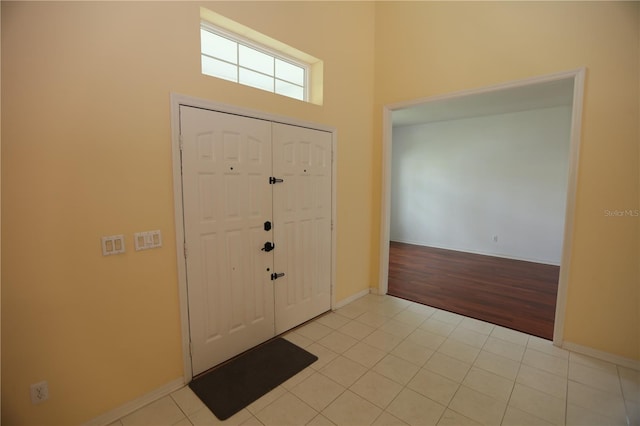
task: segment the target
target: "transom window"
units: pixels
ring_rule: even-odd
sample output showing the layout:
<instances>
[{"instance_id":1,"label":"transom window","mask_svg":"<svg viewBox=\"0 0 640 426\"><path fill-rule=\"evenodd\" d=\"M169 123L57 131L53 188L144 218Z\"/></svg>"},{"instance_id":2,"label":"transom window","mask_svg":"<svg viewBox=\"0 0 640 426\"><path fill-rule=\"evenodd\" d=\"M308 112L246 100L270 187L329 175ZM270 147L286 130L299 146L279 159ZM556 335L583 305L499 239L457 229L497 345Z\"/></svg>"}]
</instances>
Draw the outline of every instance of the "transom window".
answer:
<instances>
[{"instance_id":1,"label":"transom window","mask_svg":"<svg viewBox=\"0 0 640 426\"><path fill-rule=\"evenodd\" d=\"M201 55L202 73L211 76L227 80L304 101L308 101L308 83L309 65L294 59L274 50L243 38L230 32L222 30L206 22L201 22Z\"/></svg>"}]
</instances>

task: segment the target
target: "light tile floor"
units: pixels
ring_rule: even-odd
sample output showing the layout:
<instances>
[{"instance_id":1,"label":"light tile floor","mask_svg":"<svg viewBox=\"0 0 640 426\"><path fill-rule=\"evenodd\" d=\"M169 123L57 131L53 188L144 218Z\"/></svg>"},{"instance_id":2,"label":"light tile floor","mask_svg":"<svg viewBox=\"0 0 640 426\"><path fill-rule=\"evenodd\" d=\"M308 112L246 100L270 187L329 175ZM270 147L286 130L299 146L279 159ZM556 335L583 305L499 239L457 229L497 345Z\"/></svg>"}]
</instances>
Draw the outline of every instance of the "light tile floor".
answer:
<instances>
[{"instance_id":1,"label":"light tile floor","mask_svg":"<svg viewBox=\"0 0 640 426\"><path fill-rule=\"evenodd\" d=\"M286 338L318 356L318 361L225 422L220 422L187 387L181 389L115 422L116 426L143 425L213 425L222 423L244 425L477 425L640 425L640 372L554 347L549 341L473 319L388 296L368 295L336 311L318 318L286 334Z\"/></svg>"}]
</instances>

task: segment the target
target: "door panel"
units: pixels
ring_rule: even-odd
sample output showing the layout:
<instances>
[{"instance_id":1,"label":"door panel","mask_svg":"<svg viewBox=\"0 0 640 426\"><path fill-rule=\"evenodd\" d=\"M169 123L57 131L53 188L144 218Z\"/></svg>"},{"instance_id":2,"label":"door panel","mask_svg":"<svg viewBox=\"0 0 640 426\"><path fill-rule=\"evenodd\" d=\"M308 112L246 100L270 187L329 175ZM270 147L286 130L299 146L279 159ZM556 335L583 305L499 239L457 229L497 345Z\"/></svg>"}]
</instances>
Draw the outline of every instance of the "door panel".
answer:
<instances>
[{"instance_id":1,"label":"door panel","mask_svg":"<svg viewBox=\"0 0 640 426\"><path fill-rule=\"evenodd\" d=\"M285 276L275 281L276 334L281 333L330 309L331 273L331 133L282 124L273 123L273 166L274 176L284 179L282 183L275 184L273 189L274 235L276 248L274 252L274 267L277 272L285 272Z\"/></svg>"},{"instance_id":2,"label":"door panel","mask_svg":"<svg viewBox=\"0 0 640 426\"><path fill-rule=\"evenodd\" d=\"M272 169L271 146L271 123L234 115L181 106L180 111L181 117L184 227L187 250L186 261L193 375L198 374L272 337L274 332L273 283L267 270L273 268L273 255L260 250L265 241L272 241L272 231L264 231L263 222L272 219L271 190L268 180Z\"/></svg>"}]
</instances>

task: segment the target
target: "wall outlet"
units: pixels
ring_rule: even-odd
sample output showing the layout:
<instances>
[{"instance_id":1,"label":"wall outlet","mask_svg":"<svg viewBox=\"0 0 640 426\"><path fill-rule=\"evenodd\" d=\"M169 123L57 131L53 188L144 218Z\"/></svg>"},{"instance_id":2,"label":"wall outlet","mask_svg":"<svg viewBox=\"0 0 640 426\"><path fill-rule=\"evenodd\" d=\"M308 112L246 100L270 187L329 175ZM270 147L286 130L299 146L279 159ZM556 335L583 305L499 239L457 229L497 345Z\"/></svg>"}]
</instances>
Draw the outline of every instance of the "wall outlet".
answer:
<instances>
[{"instance_id":1,"label":"wall outlet","mask_svg":"<svg viewBox=\"0 0 640 426\"><path fill-rule=\"evenodd\" d=\"M48 385L47 381L43 381L38 383L32 384L30 387L31 400L33 404L37 404L41 403L45 401L49 398Z\"/></svg>"}]
</instances>

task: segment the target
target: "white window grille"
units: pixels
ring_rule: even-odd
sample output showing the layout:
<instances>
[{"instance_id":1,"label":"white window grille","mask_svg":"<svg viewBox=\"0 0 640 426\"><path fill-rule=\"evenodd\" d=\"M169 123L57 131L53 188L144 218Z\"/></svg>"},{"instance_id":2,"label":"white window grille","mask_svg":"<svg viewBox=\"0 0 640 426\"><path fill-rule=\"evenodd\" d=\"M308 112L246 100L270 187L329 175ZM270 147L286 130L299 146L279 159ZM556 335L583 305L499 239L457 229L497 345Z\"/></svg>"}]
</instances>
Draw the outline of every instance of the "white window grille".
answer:
<instances>
[{"instance_id":1,"label":"white window grille","mask_svg":"<svg viewBox=\"0 0 640 426\"><path fill-rule=\"evenodd\" d=\"M227 80L303 101L308 101L309 79L309 64L303 63L265 46L260 45L256 42L250 41L228 31L218 28L207 22L201 22L201 61L203 74Z\"/></svg>"}]
</instances>

